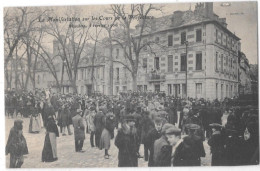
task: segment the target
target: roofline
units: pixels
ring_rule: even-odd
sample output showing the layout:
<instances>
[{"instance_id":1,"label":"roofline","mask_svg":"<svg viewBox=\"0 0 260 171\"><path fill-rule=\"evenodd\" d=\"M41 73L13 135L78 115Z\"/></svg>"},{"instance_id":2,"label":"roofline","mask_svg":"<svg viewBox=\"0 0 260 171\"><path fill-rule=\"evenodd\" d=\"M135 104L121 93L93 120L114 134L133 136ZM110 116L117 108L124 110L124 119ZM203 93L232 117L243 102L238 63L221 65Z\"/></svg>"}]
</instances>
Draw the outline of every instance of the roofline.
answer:
<instances>
[{"instance_id":1,"label":"roofline","mask_svg":"<svg viewBox=\"0 0 260 171\"><path fill-rule=\"evenodd\" d=\"M223 29L233 36L238 40L242 40L233 33L225 27L218 22L219 21L213 20L205 20L207 21L203 21L196 23L187 25L176 27L166 29L157 31L151 33L145 34L142 35L145 36L149 36L147 35L158 33L167 31L171 30L175 30L188 27L202 24L203 23L207 24L208 23L214 23L218 25ZM136 37L140 37L138 36L133 36Z\"/></svg>"}]
</instances>

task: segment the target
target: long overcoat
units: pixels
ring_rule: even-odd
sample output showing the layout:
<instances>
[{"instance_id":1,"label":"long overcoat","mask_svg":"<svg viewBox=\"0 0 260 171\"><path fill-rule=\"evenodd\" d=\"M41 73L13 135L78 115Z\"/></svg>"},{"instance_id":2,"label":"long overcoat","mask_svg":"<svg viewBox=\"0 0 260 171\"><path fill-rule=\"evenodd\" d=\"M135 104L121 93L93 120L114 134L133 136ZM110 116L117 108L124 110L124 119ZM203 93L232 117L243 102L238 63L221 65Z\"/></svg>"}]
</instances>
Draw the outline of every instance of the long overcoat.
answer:
<instances>
[{"instance_id":1,"label":"long overcoat","mask_svg":"<svg viewBox=\"0 0 260 171\"><path fill-rule=\"evenodd\" d=\"M128 133L125 133L121 128L120 130L119 128L118 133L115 139L115 144L119 150L118 155L118 166L121 167L136 167L138 166L137 147L136 135Z\"/></svg>"},{"instance_id":2,"label":"long overcoat","mask_svg":"<svg viewBox=\"0 0 260 171\"><path fill-rule=\"evenodd\" d=\"M72 118L72 120L74 128L74 136L75 140L84 140L85 138L85 131L84 133L85 128L83 118L78 114Z\"/></svg>"}]
</instances>

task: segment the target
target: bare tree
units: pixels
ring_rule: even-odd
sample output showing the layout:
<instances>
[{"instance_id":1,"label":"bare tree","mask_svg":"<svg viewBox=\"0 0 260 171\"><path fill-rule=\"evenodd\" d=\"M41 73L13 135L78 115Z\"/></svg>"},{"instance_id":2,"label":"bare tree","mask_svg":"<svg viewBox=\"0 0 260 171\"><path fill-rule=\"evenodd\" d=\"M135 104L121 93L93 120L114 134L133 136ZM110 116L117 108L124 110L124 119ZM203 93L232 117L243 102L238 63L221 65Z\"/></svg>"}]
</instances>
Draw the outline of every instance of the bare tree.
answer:
<instances>
[{"instance_id":1,"label":"bare tree","mask_svg":"<svg viewBox=\"0 0 260 171\"><path fill-rule=\"evenodd\" d=\"M85 46L87 42L88 38L89 27L79 26L84 24L79 20L74 20L72 21L64 22L63 24L55 22L49 22L46 31L47 34L51 35L54 39L58 41L58 54L60 57L62 62L63 60L66 65L66 71L70 82L74 92L77 93L76 82L77 75L78 71L78 68L80 60L83 55L82 53ZM71 17L78 18L80 15L77 10L74 6L72 12L68 7L66 12L68 17L71 18ZM52 16L57 18L59 16L52 12Z\"/></svg>"},{"instance_id":2,"label":"bare tree","mask_svg":"<svg viewBox=\"0 0 260 171\"><path fill-rule=\"evenodd\" d=\"M8 75L7 71L9 70L8 67L9 61L13 59L13 53L16 48L16 57L18 56L17 48L18 44L23 40L27 40L27 46L30 39L30 34L34 32L35 30L38 19L46 12L42 11L36 8L18 7L20 8L14 8L17 10L12 10L12 13L7 10L5 11L4 20L4 27L5 49L5 65L6 77L8 77ZM22 50L26 49L27 52L27 56L29 64L30 64L31 60L31 55L30 48L26 47L22 48L19 48L18 50ZM29 65L28 66L28 72L26 84L27 86L28 80L30 76L32 78L30 73L31 71L30 65ZM11 85L10 79L6 79L7 83L7 85ZM17 84L17 74L15 77L15 81ZM15 71L18 70L16 66ZM12 72L8 74L12 74Z\"/></svg>"},{"instance_id":3,"label":"bare tree","mask_svg":"<svg viewBox=\"0 0 260 171\"><path fill-rule=\"evenodd\" d=\"M130 64L131 65L128 65L120 61L116 61L118 62L125 66L125 68L129 71L130 71L132 78L132 89L135 91L137 88L137 78L138 68L140 57L140 53L143 48L148 45L149 45L150 42L142 43L143 35L147 26L146 22L149 18L149 14L154 10L159 10L161 9L155 7L151 4L132 4L129 9L124 5L111 5L111 9L113 12L114 17L117 18L121 25L123 30L123 35L114 37L113 40L115 42L123 49L125 57L127 58ZM132 28L131 28L135 21L135 19L139 19L140 21L138 26L137 33L133 32Z\"/></svg>"}]
</instances>

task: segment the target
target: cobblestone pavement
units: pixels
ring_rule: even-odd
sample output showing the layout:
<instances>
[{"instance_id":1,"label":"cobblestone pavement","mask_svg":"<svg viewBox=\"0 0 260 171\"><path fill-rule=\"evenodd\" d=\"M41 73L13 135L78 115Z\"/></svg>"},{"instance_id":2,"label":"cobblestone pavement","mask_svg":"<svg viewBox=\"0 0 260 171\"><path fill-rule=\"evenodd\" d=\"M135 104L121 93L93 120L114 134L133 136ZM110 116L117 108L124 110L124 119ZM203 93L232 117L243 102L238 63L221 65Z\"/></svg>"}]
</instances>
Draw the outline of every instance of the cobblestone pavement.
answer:
<instances>
[{"instance_id":1,"label":"cobblestone pavement","mask_svg":"<svg viewBox=\"0 0 260 171\"><path fill-rule=\"evenodd\" d=\"M114 140L111 140L111 147L109 151L110 159L104 159L104 150L100 150L97 148L91 148L89 140L90 136L89 134L86 134L86 138L84 142L83 150L85 150L85 153L76 153L74 147L74 135L61 136L57 138L57 150L58 160L54 162L49 163L45 163L41 162L41 155L44 143L45 133L44 127L39 134L34 134L28 133L29 125L29 118L24 118L24 126L23 133L26 139L28 148L29 150L29 154L25 156L24 161L23 168L78 168L91 167L89 168L98 167L117 167L118 163L117 155L118 151L114 144ZM209 148L206 141L204 145L206 152L206 157L202 159L202 166L209 166L211 162L211 156L209 152ZM6 122L5 129L6 127L5 142L6 142L11 128L13 124L14 119L8 118L6 116ZM148 162L145 162L143 158L138 160L138 167L147 167ZM6 167L9 167L10 154L6 158ZM143 155L143 145L140 148L140 154Z\"/></svg>"}]
</instances>

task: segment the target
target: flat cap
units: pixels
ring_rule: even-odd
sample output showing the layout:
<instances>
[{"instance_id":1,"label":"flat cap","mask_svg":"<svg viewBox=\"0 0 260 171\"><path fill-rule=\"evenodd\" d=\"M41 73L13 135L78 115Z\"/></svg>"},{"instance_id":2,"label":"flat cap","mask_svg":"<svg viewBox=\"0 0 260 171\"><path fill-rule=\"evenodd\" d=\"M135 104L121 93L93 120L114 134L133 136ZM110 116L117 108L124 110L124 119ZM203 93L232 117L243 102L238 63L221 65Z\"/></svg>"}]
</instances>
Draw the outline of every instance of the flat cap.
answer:
<instances>
[{"instance_id":1,"label":"flat cap","mask_svg":"<svg viewBox=\"0 0 260 171\"><path fill-rule=\"evenodd\" d=\"M167 129L171 128L171 127L175 125L169 123L165 123L162 128L162 133L165 133Z\"/></svg>"}]
</instances>

